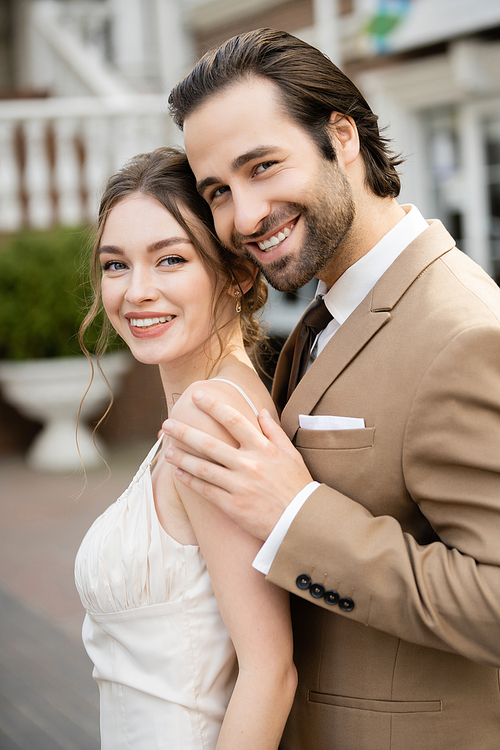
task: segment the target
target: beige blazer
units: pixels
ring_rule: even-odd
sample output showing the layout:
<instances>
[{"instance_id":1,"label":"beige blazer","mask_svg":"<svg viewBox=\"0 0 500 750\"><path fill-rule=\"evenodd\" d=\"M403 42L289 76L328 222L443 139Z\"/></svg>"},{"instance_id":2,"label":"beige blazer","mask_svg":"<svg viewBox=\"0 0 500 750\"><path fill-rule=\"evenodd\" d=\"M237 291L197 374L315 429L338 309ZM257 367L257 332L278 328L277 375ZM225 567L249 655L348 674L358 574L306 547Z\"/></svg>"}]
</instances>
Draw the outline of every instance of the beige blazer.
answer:
<instances>
[{"instance_id":1,"label":"beige blazer","mask_svg":"<svg viewBox=\"0 0 500 750\"><path fill-rule=\"evenodd\" d=\"M458 250L440 222L434 222L399 257L333 337L301 381L282 413L282 426L302 454L314 479L323 483L303 506L279 549L267 579L292 592L292 611L299 682L296 700L281 744L284 750L494 750L500 748L500 332L500 289L478 266ZM322 414L365 418L365 429L322 431L299 429L298 414ZM277 403L284 403L296 329L286 344L278 364L274 392Z\"/></svg>"}]
</instances>

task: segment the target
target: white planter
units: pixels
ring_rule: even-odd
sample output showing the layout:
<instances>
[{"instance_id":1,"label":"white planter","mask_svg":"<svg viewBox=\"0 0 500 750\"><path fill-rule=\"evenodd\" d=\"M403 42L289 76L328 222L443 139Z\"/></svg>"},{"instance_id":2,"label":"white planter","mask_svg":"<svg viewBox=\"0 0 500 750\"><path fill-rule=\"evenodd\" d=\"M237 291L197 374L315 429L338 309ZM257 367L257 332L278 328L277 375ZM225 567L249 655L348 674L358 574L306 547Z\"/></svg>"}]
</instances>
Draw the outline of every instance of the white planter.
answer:
<instances>
[{"instance_id":1,"label":"white planter","mask_svg":"<svg viewBox=\"0 0 500 750\"><path fill-rule=\"evenodd\" d=\"M93 442L91 431L85 421L86 417L96 413L99 408L105 409L109 394L108 387L96 367L92 385L83 403L78 432L78 445L81 456L80 461L76 441L76 427L80 403L90 381L91 367L87 359L83 356L0 362L0 381L3 396L24 415L42 422L44 426L30 447L27 457L28 464L37 470L61 472L81 470L83 461L86 470L92 470L103 463ZM116 397L122 375L129 369L131 361L129 352L122 351L105 355L102 360L102 368ZM98 442L99 450L104 453L102 445Z\"/></svg>"}]
</instances>

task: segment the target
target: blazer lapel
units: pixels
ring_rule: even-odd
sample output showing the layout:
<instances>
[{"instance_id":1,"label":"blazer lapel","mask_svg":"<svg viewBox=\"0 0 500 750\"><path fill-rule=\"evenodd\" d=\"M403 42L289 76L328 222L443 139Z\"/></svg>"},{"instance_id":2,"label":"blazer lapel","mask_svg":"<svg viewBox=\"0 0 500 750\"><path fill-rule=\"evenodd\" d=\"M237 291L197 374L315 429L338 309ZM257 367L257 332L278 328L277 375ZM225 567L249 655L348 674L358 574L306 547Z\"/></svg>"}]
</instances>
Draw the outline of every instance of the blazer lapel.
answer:
<instances>
[{"instance_id":1,"label":"blazer lapel","mask_svg":"<svg viewBox=\"0 0 500 750\"><path fill-rule=\"evenodd\" d=\"M455 246L454 240L439 221L432 221L429 228L407 247L382 276L371 291L338 330L301 380L282 412L280 424L292 441L298 428L298 414L310 414L319 400L335 380L377 332L390 321L392 309L419 275L432 263ZM272 394L282 399L286 395L287 381L298 325L285 346L277 368L277 386Z\"/></svg>"},{"instance_id":2,"label":"blazer lapel","mask_svg":"<svg viewBox=\"0 0 500 750\"><path fill-rule=\"evenodd\" d=\"M388 311L371 311L371 292L339 329L301 380L283 410L281 417L281 426L292 440L298 427L297 414L311 414L317 402L345 368L366 344L391 317Z\"/></svg>"}]
</instances>

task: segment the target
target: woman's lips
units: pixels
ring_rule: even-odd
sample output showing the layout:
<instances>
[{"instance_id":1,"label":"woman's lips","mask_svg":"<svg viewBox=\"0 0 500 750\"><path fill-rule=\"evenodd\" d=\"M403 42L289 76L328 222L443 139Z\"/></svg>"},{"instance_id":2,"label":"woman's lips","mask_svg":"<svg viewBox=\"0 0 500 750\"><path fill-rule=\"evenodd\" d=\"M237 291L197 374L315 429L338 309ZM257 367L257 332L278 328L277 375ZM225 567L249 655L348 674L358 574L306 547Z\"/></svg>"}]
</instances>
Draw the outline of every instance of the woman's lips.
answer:
<instances>
[{"instance_id":1,"label":"woman's lips","mask_svg":"<svg viewBox=\"0 0 500 750\"><path fill-rule=\"evenodd\" d=\"M132 327L145 328L162 323L168 322L176 316L170 315L165 316L153 316L145 318L139 317L128 317L129 323Z\"/></svg>"},{"instance_id":2,"label":"woman's lips","mask_svg":"<svg viewBox=\"0 0 500 750\"><path fill-rule=\"evenodd\" d=\"M153 314L146 317L133 316L135 315L129 313L126 317L132 334L137 338L148 338L157 336L162 334L167 326L175 319L176 315L155 315Z\"/></svg>"}]
</instances>

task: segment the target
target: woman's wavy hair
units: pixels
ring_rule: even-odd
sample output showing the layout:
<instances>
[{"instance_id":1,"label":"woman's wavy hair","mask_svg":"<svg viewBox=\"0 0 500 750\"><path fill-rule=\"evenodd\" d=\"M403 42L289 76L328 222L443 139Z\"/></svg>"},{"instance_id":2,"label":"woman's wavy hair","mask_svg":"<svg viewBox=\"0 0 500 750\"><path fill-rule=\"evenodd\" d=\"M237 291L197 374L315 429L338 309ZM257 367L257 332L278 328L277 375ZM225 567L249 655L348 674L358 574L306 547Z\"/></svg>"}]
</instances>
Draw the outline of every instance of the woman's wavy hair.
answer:
<instances>
[{"instance_id":1,"label":"woman's wavy hair","mask_svg":"<svg viewBox=\"0 0 500 750\"><path fill-rule=\"evenodd\" d=\"M211 211L196 189L196 183L184 152L175 148L164 147L134 157L109 179L101 199L93 248L90 261L90 275L93 294L92 302L80 328L79 339L83 351L88 354L85 344L85 332L102 309L101 292L101 267L99 259L99 249L107 217L115 205L129 194L138 193L154 197L174 218L184 230L199 253L207 269L220 284L214 284L213 301L213 323L219 342L221 356L225 345L225 335L217 325L219 310L227 298L227 293L231 286L239 287L242 278L252 278L253 282L249 290L240 297L241 304L240 323L244 344L247 349L254 348L265 338L257 316L267 300L267 286L258 271L254 279L248 262L238 257L222 246L215 233ZM104 322L96 349L97 357L102 356L111 340L112 326L105 315ZM191 221L188 211L197 218L197 222Z\"/></svg>"},{"instance_id":2,"label":"woman's wavy hair","mask_svg":"<svg viewBox=\"0 0 500 750\"><path fill-rule=\"evenodd\" d=\"M233 37L218 47L210 50L200 59L190 74L174 87L169 96L169 107L174 120L180 129L189 115L209 98L231 85L250 76L255 76L270 80L276 84L280 92L285 111L296 123L307 131L326 159L335 161L336 155L331 143L328 129L331 113L336 112L352 117L359 133L360 149L365 167L367 187L376 195L383 197L399 195L401 186L397 168L404 160L389 150L389 140L381 136L377 117L353 82L319 50L286 32L269 29L259 29Z\"/></svg>"}]
</instances>

